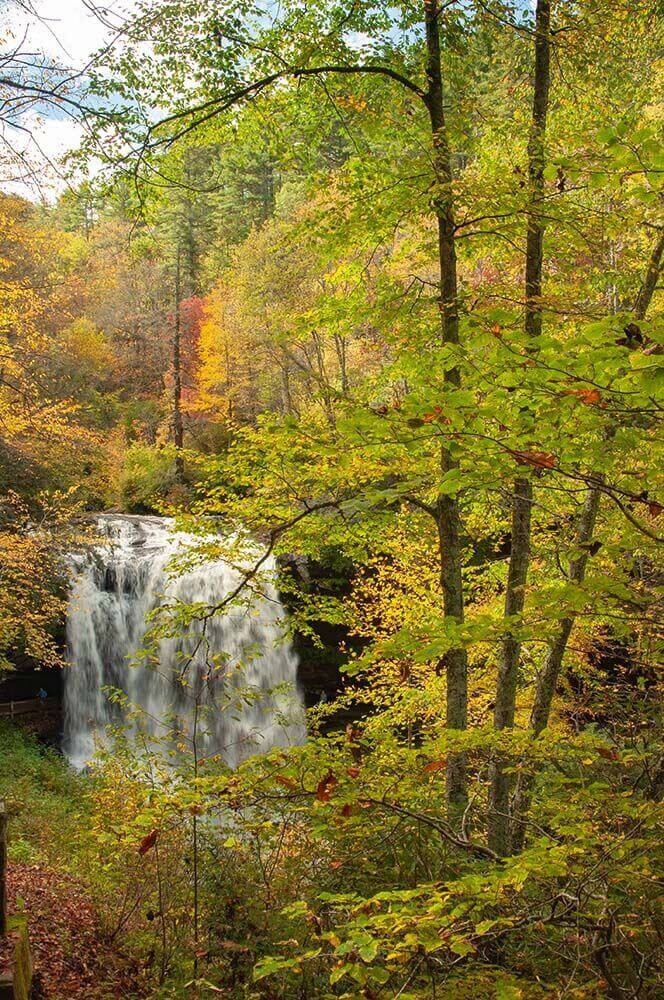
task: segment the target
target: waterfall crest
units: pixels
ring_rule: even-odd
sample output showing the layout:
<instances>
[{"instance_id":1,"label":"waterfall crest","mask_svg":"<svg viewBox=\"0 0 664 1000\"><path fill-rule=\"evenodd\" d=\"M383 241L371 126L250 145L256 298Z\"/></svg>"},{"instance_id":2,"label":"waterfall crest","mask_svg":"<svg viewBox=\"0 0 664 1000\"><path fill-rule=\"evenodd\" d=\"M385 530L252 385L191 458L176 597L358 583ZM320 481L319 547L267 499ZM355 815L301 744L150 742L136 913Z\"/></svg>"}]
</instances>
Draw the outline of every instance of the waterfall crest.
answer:
<instances>
[{"instance_id":1,"label":"waterfall crest","mask_svg":"<svg viewBox=\"0 0 664 1000\"><path fill-rule=\"evenodd\" d=\"M99 526L106 539L93 552L73 559L74 576L69 602L67 626L67 660L64 688L65 720L64 749L73 765L81 768L93 755L97 739L102 739L107 726L125 723L130 731L145 733L155 740L190 739L195 731L199 753L219 753L231 767L255 752L302 742L305 736L303 707L297 688L297 658L281 634L285 613L273 585L263 585L248 607L230 606L225 613L209 619L203 637L200 621L189 626L183 636L158 640L156 661L148 666L139 661L148 615L163 603L216 604L241 581L237 570L218 558L176 575L169 574L169 563L195 540L174 532L168 519L116 515L100 518ZM130 704L122 707L109 699L106 686L123 690Z\"/></svg>"}]
</instances>

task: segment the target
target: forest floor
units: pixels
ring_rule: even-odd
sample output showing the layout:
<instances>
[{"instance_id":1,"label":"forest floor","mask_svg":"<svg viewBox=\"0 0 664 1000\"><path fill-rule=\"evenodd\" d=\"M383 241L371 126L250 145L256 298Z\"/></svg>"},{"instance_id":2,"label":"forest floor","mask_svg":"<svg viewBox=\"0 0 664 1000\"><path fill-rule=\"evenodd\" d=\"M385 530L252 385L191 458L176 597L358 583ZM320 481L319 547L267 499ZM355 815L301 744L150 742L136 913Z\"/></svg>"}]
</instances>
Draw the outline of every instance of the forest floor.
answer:
<instances>
[{"instance_id":1,"label":"forest floor","mask_svg":"<svg viewBox=\"0 0 664 1000\"><path fill-rule=\"evenodd\" d=\"M93 904L87 896L84 887L73 878L42 865L11 863L8 872L8 899L10 912L25 908L29 919L29 933L36 985L35 996L44 1000L102 1000L106 998L139 998L145 994L140 967L103 928Z\"/></svg>"}]
</instances>

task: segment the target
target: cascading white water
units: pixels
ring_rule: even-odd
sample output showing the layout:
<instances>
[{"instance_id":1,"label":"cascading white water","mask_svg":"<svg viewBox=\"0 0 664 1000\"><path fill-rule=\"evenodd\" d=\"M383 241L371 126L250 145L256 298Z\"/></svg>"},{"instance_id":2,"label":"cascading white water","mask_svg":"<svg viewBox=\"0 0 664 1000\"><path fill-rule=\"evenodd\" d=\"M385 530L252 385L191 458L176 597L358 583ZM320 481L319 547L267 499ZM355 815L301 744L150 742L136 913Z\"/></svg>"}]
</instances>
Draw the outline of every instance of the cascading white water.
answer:
<instances>
[{"instance_id":1,"label":"cascading white water","mask_svg":"<svg viewBox=\"0 0 664 1000\"><path fill-rule=\"evenodd\" d=\"M187 536L174 533L166 518L119 516L101 517L99 525L107 540L92 553L75 557L67 626L68 666L64 674L65 751L73 765L81 768L93 755L96 741L104 738L106 727L126 722L130 731L145 733L155 741L191 740L194 733L200 754L219 753L230 766L258 751L302 742L305 736L302 702L296 684L297 658L282 635L285 613L272 584L264 584L248 606L230 605L223 614L208 619L203 637L200 621L193 622L181 636L161 638L156 648L158 663L142 664L140 654L149 613L166 603L215 605L238 585L240 573L219 558L175 575L168 570L173 558L194 541ZM121 689L128 698L125 706L109 699L107 688Z\"/></svg>"}]
</instances>

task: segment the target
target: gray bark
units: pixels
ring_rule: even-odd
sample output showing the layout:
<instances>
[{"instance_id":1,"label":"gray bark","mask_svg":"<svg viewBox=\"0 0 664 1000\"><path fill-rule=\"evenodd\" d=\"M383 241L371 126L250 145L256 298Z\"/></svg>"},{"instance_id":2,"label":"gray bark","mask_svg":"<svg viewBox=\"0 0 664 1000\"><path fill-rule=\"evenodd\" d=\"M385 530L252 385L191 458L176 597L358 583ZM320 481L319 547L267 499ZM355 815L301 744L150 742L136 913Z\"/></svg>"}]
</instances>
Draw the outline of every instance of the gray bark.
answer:
<instances>
[{"instance_id":1,"label":"gray bark","mask_svg":"<svg viewBox=\"0 0 664 1000\"><path fill-rule=\"evenodd\" d=\"M541 213L541 204L544 194L545 138L550 86L550 0L538 0L535 25L535 62L532 118L528 149L529 200L527 223L525 278L525 333L532 338L541 335L542 323L541 301L544 224ZM494 725L497 730L513 727L514 723L518 674L521 657L521 643L518 637L519 620L524 606L530 558L531 540L532 487L529 479L520 477L515 480L513 487L510 564L506 589L505 608L508 630L502 643L495 698ZM488 835L490 848L502 856L508 853L510 836L509 805L511 780L505 769L505 761L498 757L492 764L489 800ZM508 623L515 620L517 625L513 630Z\"/></svg>"},{"instance_id":2,"label":"gray bark","mask_svg":"<svg viewBox=\"0 0 664 1000\"><path fill-rule=\"evenodd\" d=\"M434 198L438 232L439 300L442 339L444 343L456 344L459 340L455 228L451 186L452 172L444 109L440 43L441 6L436 0L424 0L428 84L426 103L431 123L437 190ZM456 497L440 494L435 509L439 541L440 579L445 617L462 624L464 613L459 504ZM465 648L454 648L444 656L440 666L445 670L447 703L446 725L451 731L465 730L467 726L467 656ZM466 765L462 754L451 754L448 759L447 776L447 796L452 811L462 809L467 799ZM443 443L440 457L441 475L457 466ZM456 387L460 384L460 372L456 367L445 373L445 381Z\"/></svg>"},{"instance_id":3,"label":"gray bark","mask_svg":"<svg viewBox=\"0 0 664 1000\"><path fill-rule=\"evenodd\" d=\"M547 727L553 698L560 673L567 645L574 623L574 617L570 615L560 620L558 633L550 645L536 683L536 690L529 724L534 738ZM588 543L592 540L598 510L601 490L597 487L589 491L579 517L576 542L580 552L570 563L568 578L578 585L583 582L589 557ZM512 804L513 823L511 848L514 853L522 849L526 825L521 820L530 803L531 782L522 775L517 782Z\"/></svg>"},{"instance_id":4,"label":"gray bark","mask_svg":"<svg viewBox=\"0 0 664 1000\"><path fill-rule=\"evenodd\" d=\"M538 336L541 332L542 316L541 303L544 224L541 213L541 205L544 195L544 176L545 158L544 143L549 101L550 79L550 0L537 0L535 34L535 63L532 119L528 149L529 201L526 254L525 284L526 302L525 329L530 336Z\"/></svg>"},{"instance_id":5,"label":"gray bark","mask_svg":"<svg viewBox=\"0 0 664 1000\"><path fill-rule=\"evenodd\" d=\"M533 736L539 735L548 725L553 697L574 623L573 616L568 616L560 622L559 631L550 645L537 682L530 723ZM582 547L591 541L601 497L604 474L597 472L594 477L597 483L588 493L578 523L577 543L581 546L580 554L570 563L569 578L579 585L584 579L590 552ZM517 782L512 804L512 827L511 848L514 853L522 849L525 837L525 825L522 818L528 810L531 801L532 783L528 777L522 775ZM662 258L664 250L664 233L653 249L644 280L634 305L633 312L636 319L644 319L653 296L662 267Z\"/></svg>"},{"instance_id":6,"label":"gray bark","mask_svg":"<svg viewBox=\"0 0 664 1000\"><path fill-rule=\"evenodd\" d=\"M175 466L177 479L182 480L184 470L181 452L183 444L182 392L181 351L181 286L180 263L180 251L178 247L176 259L175 286L175 301L172 349L173 381L172 409L173 439L176 450Z\"/></svg>"},{"instance_id":7,"label":"gray bark","mask_svg":"<svg viewBox=\"0 0 664 1000\"><path fill-rule=\"evenodd\" d=\"M530 555L532 489L529 479L517 479L514 484L511 536L511 552L505 598L505 617L508 622L508 631L503 641L497 679L494 714L494 729L501 730L514 727L518 675L521 653L521 642L518 636L521 614L523 610ZM489 845L497 854L504 855L509 851L509 803L511 784L511 777L506 771L506 762L499 757L492 764L488 823ZM516 622L514 629L509 625L512 621Z\"/></svg>"},{"instance_id":8,"label":"gray bark","mask_svg":"<svg viewBox=\"0 0 664 1000\"><path fill-rule=\"evenodd\" d=\"M636 319L640 320L644 319L649 305L657 285L657 283L662 266L662 257L664 253L664 228L660 234L657 244L652 253L649 265L642 285L636 300L633 311Z\"/></svg>"}]
</instances>

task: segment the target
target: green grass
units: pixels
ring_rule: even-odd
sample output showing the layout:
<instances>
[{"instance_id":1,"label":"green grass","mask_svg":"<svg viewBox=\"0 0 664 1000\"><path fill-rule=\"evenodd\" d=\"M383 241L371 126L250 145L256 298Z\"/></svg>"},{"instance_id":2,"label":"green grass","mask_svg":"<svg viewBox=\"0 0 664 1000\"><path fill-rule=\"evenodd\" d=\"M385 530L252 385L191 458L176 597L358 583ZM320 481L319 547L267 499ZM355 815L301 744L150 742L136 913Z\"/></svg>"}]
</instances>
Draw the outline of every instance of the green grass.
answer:
<instances>
[{"instance_id":1,"label":"green grass","mask_svg":"<svg viewBox=\"0 0 664 1000\"><path fill-rule=\"evenodd\" d=\"M31 863L49 863L61 869L75 871L77 866L77 846L89 812L83 777L76 775L57 751L44 746L34 737L11 724L3 722L0 726L0 797L5 798L9 819L9 858L17 861Z\"/></svg>"}]
</instances>

